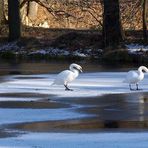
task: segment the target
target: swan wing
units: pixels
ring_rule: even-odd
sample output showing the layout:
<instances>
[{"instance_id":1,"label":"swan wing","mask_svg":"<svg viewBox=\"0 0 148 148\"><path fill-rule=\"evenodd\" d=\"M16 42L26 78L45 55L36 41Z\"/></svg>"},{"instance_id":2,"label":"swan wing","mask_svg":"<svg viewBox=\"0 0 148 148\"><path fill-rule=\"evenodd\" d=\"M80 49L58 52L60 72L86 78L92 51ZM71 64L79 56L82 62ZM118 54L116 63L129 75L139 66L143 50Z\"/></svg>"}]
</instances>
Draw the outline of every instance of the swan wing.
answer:
<instances>
[{"instance_id":1,"label":"swan wing","mask_svg":"<svg viewBox=\"0 0 148 148\"><path fill-rule=\"evenodd\" d=\"M130 83L135 83L139 82L139 75L138 71L129 71L126 76L125 82Z\"/></svg>"},{"instance_id":2,"label":"swan wing","mask_svg":"<svg viewBox=\"0 0 148 148\"><path fill-rule=\"evenodd\" d=\"M69 70L65 70L59 73L54 81L54 84L60 85L67 84L69 82L70 82L75 79L74 76L73 72Z\"/></svg>"}]
</instances>

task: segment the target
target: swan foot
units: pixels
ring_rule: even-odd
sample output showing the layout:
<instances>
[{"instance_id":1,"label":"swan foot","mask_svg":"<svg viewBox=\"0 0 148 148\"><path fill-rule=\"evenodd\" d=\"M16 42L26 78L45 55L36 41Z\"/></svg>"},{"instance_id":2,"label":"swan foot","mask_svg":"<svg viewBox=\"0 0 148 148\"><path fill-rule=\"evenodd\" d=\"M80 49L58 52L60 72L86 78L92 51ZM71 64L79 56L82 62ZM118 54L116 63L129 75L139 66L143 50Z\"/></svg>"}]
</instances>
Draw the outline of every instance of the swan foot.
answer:
<instances>
[{"instance_id":1,"label":"swan foot","mask_svg":"<svg viewBox=\"0 0 148 148\"><path fill-rule=\"evenodd\" d=\"M143 89L139 89L138 84L136 84L136 90L141 90Z\"/></svg>"},{"instance_id":2,"label":"swan foot","mask_svg":"<svg viewBox=\"0 0 148 148\"><path fill-rule=\"evenodd\" d=\"M138 89L140 88L136 89L137 91L140 90L144 90L142 89Z\"/></svg>"},{"instance_id":3,"label":"swan foot","mask_svg":"<svg viewBox=\"0 0 148 148\"><path fill-rule=\"evenodd\" d=\"M136 89L130 88L131 91L139 91L144 89L138 89L140 88Z\"/></svg>"},{"instance_id":4,"label":"swan foot","mask_svg":"<svg viewBox=\"0 0 148 148\"><path fill-rule=\"evenodd\" d=\"M73 89L65 89L65 91L73 91Z\"/></svg>"},{"instance_id":5,"label":"swan foot","mask_svg":"<svg viewBox=\"0 0 148 148\"><path fill-rule=\"evenodd\" d=\"M132 91L136 90L131 87L131 84L129 84L129 87L131 91Z\"/></svg>"},{"instance_id":6,"label":"swan foot","mask_svg":"<svg viewBox=\"0 0 148 148\"><path fill-rule=\"evenodd\" d=\"M65 91L74 91L71 89L67 87L69 86L65 85L63 85L65 86Z\"/></svg>"},{"instance_id":7,"label":"swan foot","mask_svg":"<svg viewBox=\"0 0 148 148\"><path fill-rule=\"evenodd\" d=\"M139 89L135 88L137 89L130 88L131 91L139 91L143 89L141 89L137 88Z\"/></svg>"},{"instance_id":8,"label":"swan foot","mask_svg":"<svg viewBox=\"0 0 148 148\"><path fill-rule=\"evenodd\" d=\"M131 91L135 91L137 89L134 89L130 88Z\"/></svg>"},{"instance_id":9,"label":"swan foot","mask_svg":"<svg viewBox=\"0 0 148 148\"><path fill-rule=\"evenodd\" d=\"M143 89L139 89L138 84L136 84L136 89L133 89L131 86L131 84L129 84L129 87L131 91L136 91L141 90Z\"/></svg>"}]
</instances>

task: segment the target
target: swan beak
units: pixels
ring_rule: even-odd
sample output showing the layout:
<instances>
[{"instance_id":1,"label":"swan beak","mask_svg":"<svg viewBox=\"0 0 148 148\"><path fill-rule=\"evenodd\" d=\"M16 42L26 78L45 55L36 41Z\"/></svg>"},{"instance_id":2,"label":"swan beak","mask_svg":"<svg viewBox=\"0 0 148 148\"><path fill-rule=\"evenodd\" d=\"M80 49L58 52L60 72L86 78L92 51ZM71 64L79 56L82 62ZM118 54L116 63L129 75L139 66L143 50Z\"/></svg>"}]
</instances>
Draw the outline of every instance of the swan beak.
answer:
<instances>
[{"instance_id":1,"label":"swan beak","mask_svg":"<svg viewBox=\"0 0 148 148\"><path fill-rule=\"evenodd\" d=\"M81 68L78 70L82 73L83 72Z\"/></svg>"}]
</instances>

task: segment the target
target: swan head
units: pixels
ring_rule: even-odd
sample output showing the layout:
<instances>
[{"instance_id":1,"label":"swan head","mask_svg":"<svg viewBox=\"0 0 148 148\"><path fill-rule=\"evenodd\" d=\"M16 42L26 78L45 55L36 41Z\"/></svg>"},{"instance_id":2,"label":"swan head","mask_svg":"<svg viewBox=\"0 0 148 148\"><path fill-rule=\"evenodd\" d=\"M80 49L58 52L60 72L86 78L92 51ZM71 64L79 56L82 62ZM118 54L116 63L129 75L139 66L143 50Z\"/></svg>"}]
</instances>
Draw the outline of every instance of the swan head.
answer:
<instances>
[{"instance_id":1,"label":"swan head","mask_svg":"<svg viewBox=\"0 0 148 148\"><path fill-rule=\"evenodd\" d=\"M144 71L148 73L148 68L144 66L140 66L138 69L138 71L142 72L143 71Z\"/></svg>"},{"instance_id":2,"label":"swan head","mask_svg":"<svg viewBox=\"0 0 148 148\"><path fill-rule=\"evenodd\" d=\"M69 69L72 70L77 70L81 72L82 72L82 67L79 65L74 63L70 65Z\"/></svg>"}]
</instances>

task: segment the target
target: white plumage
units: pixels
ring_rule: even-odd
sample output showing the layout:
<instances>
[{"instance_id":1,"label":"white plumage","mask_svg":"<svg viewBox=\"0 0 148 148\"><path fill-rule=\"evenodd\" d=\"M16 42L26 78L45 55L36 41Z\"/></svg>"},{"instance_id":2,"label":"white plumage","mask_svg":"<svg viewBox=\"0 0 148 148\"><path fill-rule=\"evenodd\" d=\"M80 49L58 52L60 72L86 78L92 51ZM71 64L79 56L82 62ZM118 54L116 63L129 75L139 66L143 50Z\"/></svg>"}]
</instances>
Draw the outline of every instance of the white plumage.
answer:
<instances>
[{"instance_id":1,"label":"white plumage","mask_svg":"<svg viewBox=\"0 0 148 148\"><path fill-rule=\"evenodd\" d=\"M128 72L126 76L126 79L122 82L128 83L131 91L132 90L133 90L131 87L132 84L136 84L136 90L140 89L138 87L138 83L144 79L144 75L143 71L148 72L148 71L147 67L143 66L140 66L137 71L136 69L135 71L133 70Z\"/></svg>"},{"instance_id":2,"label":"white plumage","mask_svg":"<svg viewBox=\"0 0 148 148\"><path fill-rule=\"evenodd\" d=\"M78 77L80 71L81 73L82 71L82 67L79 65L74 63L70 65L69 68L71 70L65 70L59 73L54 81L52 85L64 85L66 89L64 90L71 90L73 89L69 89L67 85Z\"/></svg>"}]
</instances>

